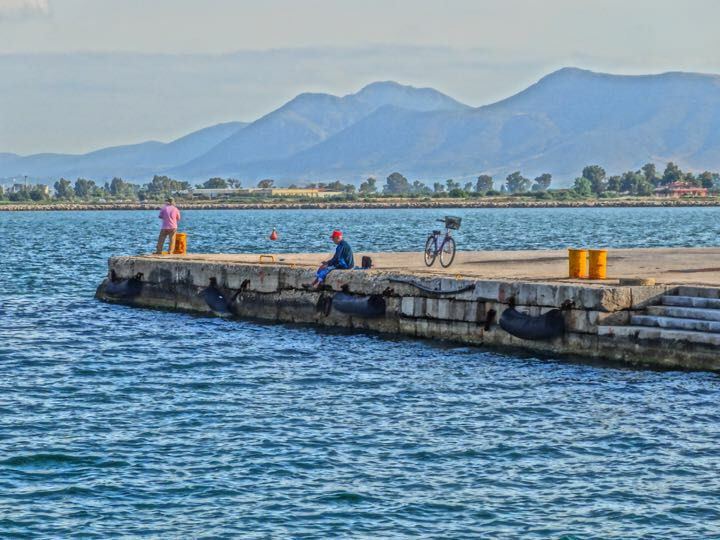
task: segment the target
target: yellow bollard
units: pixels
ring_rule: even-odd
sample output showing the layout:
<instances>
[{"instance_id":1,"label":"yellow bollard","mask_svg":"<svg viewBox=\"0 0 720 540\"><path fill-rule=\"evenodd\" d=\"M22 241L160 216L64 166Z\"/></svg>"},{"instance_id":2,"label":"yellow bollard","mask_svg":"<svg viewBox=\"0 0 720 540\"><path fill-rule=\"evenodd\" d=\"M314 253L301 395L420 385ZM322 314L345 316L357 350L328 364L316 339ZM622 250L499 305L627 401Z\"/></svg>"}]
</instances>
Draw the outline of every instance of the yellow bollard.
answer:
<instances>
[{"instance_id":1,"label":"yellow bollard","mask_svg":"<svg viewBox=\"0 0 720 540\"><path fill-rule=\"evenodd\" d=\"M187 233L175 233L175 242L173 252L173 254L181 255L185 255L187 251Z\"/></svg>"},{"instance_id":2,"label":"yellow bollard","mask_svg":"<svg viewBox=\"0 0 720 540\"><path fill-rule=\"evenodd\" d=\"M607 249L594 249L589 251L589 275L590 279L602 280L607 278Z\"/></svg>"},{"instance_id":3,"label":"yellow bollard","mask_svg":"<svg viewBox=\"0 0 720 540\"><path fill-rule=\"evenodd\" d=\"M568 251L569 273L569 278L579 278L583 279L588 277L587 262L588 250L584 249L574 249L570 248Z\"/></svg>"}]
</instances>

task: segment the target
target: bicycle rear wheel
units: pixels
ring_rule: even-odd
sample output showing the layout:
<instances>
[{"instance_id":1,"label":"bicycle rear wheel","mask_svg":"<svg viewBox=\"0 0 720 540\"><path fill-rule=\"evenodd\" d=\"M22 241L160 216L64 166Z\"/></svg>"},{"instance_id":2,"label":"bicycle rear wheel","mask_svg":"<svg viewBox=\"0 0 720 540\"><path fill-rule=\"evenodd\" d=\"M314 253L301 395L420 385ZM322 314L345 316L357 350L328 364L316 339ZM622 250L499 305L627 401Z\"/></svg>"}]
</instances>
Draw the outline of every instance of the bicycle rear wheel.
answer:
<instances>
[{"instance_id":1,"label":"bicycle rear wheel","mask_svg":"<svg viewBox=\"0 0 720 540\"><path fill-rule=\"evenodd\" d=\"M446 268L450 266L454 259L456 251L456 246L455 242L453 238L448 236L445 240L440 251L440 262L441 266Z\"/></svg>"},{"instance_id":2,"label":"bicycle rear wheel","mask_svg":"<svg viewBox=\"0 0 720 540\"><path fill-rule=\"evenodd\" d=\"M426 266L432 266L436 258L437 254L435 241L435 237L431 234L426 241L424 253L424 259Z\"/></svg>"}]
</instances>

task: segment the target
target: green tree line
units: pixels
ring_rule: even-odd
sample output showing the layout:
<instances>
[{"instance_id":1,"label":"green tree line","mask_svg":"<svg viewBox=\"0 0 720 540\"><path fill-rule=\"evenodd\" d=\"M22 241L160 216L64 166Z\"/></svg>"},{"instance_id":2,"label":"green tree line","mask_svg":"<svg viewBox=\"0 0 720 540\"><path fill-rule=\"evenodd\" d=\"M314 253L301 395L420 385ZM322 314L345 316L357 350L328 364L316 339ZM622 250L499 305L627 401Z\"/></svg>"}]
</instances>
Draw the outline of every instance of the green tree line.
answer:
<instances>
[{"instance_id":1,"label":"green tree line","mask_svg":"<svg viewBox=\"0 0 720 540\"><path fill-rule=\"evenodd\" d=\"M544 173L532 179L526 177L519 171L511 172L497 187L493 177L486 174L480 174L475 182L467 182L462 185L453 179L449 179L444 182L435 181L431 186L417 180L411 183L401 174L396 172L387 177L386 182L382 189L383 195L416 195L456 197L510 195L525 195L543 198L564 197L598 197L618 195L649 196L654 194L656 189L678 182L694 187L702 187L716 193L720 192L720 174L708 171L697 174L682 171L675 163L670 162L660 174L653 163L648 163L639 169L608 177L605 170L600 165L589 165L583 168L581 176L576 178L572 188L550 190L553 180L551 173ZM369 178L360 185L359 194L379 194L376 178Z\"/></svg>"},{"instance_id":2,"label":"green tree line","mask_svg":"<svg viewBox=\"0 0 720 540\"><path fill-rule=\"evenodd\" d=\"M36 185L13 192L3 193L3 199L16 202L29 201L88 201L104 199L142 201L162 198L174 192L190 189L190 184L187 182L174 180L166 176L155 175L149 183L141 185L125 181L117 177L101 185L90 179L78 178L73 182L65 178L61 178L53 184L53 193L49 194L43 186Z\"/></svg>"},{"instance_id":3,"label":"green tree line","mask_svg":"<svg viewBox=\"0 0 720 540\"><path fill-rule=\"evenodd\" d=\"M609 194L613 193L643 196L652 195L657 188L680 182L684 183L691 187L701 187L717 192L720 188L720 174L709 171L705 171L697 175L691 172L683 172L674 162L669 162L661 175L654 164L648 163L635 172L631 170L618 175L607 177L605 169L598 165L590 165L584 168L580 177L576 178L573 189L580 195L587 196Z\"/></svg>"},{"instance_id":4,"label":"green tree line","mask_svg":"<svg viewBox=\"0 0 720 540\"><path fill-rule=\"evenodd\" d=\"M514 171L498 182L490 174L481 174L474 180L461 182L454 179L428 182L417 180L411 181L399 172L392 172L381 187L375 177L367 177L357 188L354 184L337 181L313 183L302 187L338 192L346 197L444 197L457 198L505 195L544 198L573 198L608 197L624 195L641 196L652 196L657 188L679 182L695 187L703 187L715 193L720 192L720 175L715 172L705 171L698 174L682 171L675 163L669 162L661 174L653 163L647 163L637 170L631 170L618 175L608 176L604 168L598 165L586 165L570 189L551 189L553 178L550 173L543 173L533 179L526 177L519 171ZM170 194L192 190L189 182L176 180L166 176L155 175L147 184L136 184L117 177L103 184L84 178L78 178L73 182L62 177L53 185L54 191L51 195L43 186L29 186L25 189L0 194L3 199L11 201L50 201L129 200L133 201L158 200ZM214 177L194 187L209 189L236 189L243 186L239 179ZM262 179L256 185L260 188L271 188L276 185L274 179ZM287 187L300 189L296 184Z\"/></svg>"}]
</instances>

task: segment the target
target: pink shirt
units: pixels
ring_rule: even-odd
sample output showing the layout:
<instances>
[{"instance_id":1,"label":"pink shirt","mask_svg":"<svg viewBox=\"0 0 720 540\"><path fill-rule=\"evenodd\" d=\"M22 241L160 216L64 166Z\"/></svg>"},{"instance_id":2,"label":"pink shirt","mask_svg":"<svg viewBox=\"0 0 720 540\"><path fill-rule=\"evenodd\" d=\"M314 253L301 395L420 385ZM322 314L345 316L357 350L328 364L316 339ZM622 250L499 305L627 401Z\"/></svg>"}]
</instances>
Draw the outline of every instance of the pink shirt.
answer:
<instances>
[{"instance_id":1,"label":"pink shirt","mask_svg":"<svg viewBox=\"0 0 720 540\"><path fill-rule=\"evenodd\" d=\"M177 224L181 219L179 210L174 206L170 204L166 204L161 210L159 214L159 218L162 219L162 229L177 229Z\"/></svg>"}]
</instances>

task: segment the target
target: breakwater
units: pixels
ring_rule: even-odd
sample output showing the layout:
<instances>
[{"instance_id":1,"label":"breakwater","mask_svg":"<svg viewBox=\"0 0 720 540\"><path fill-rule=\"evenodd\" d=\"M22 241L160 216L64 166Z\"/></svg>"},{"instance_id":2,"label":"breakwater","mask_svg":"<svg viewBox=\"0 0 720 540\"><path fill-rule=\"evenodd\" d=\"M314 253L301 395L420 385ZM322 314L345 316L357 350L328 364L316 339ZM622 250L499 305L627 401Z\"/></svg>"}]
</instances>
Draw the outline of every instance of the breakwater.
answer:
<instances>
[{"instance_id":1,"label":"breakwater","mask_svg":"<svg viewBox=\"0 0 720 540\"><path fill-rule=\"evenodd\" d=\"M453 199L448 198L436 199L393 199L346 201L273 201L249 202L178 201L182 209L211 210L240 210L345 209L434 209L461 208L474 209L514 208L519 209L536 208L644 208L705 207L720 207L720 198L646 198L593 199L583 200L527 200L511 198ZM23 211L91 211L114 210L155 210L162 205L162 201L148 203L135 202L71 203L0 204L0 211L12 212Z\"/></svg>"},{"instance_id":2,"label":"breakwater","mask_svg":"<svg viewBox=\"0 0 720 540\"><path fill-rule=\"evenodd\" d=\"M337 271L331 274L323 290L308 290L304 285L312 281L314 272L311 265L230 261L195 256L191 258L138 256L110 258L108 276L96 290L98 299L142 307L172 309L277 322L315 324L485 346L503 350L521 349L542 354L621 361L633 365L710 370L720 370L720 361L716 352L720 342L720 332L712 323L719 320L720 289L685 285L626 286L591 283L553 283L548 281L489 279L448 275L433 275L401 270ZM672 312L677 307L686 312Z\"/></svg>"}]
</instances>

